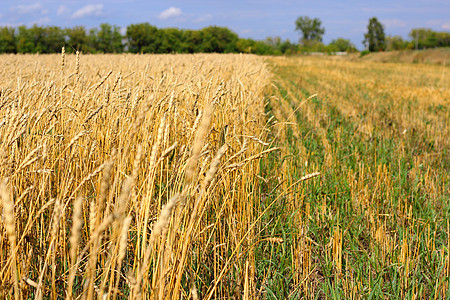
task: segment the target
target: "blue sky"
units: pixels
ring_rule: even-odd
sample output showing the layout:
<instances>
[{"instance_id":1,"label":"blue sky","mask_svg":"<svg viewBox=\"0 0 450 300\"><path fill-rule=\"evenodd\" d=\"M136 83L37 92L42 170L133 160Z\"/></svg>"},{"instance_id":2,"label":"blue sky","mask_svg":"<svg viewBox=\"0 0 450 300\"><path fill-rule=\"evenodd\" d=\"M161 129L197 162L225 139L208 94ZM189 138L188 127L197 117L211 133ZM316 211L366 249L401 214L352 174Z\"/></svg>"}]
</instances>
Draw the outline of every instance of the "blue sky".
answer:
<instances>
[{"instance_id":1,"label":"blue sky","mask_svg":"<svg viewBox=\"0 0 450 300\"><path fill-rule=\"evenodd\" d=\"M203 0L153 1L127 0L99 1L64 1L42 0L31 1L13 0L0 0L0 26L38 25L56 25L62 27L71 27L82 24L88 28L96 27L103 22L121 26L124 31L127 25L143 22L147 22L160 28L171 27L186 29L198 29L211 25L226 26L244 38L264 39L270 36L277 36L297 42L299 35L295 30L295 21L298 16L307 16L320 19L325 28L324 43L340 37L350 39L358 48L363 49L362 42L369 18L375 16L384 24L386 35L399 35L407 39L409 31L413 28L425 27L440 31L450 31L450 0L380 0L376 1L322 0L297 1L285 0L247 0L209 1Z\"/></svg>"}]
</instances>

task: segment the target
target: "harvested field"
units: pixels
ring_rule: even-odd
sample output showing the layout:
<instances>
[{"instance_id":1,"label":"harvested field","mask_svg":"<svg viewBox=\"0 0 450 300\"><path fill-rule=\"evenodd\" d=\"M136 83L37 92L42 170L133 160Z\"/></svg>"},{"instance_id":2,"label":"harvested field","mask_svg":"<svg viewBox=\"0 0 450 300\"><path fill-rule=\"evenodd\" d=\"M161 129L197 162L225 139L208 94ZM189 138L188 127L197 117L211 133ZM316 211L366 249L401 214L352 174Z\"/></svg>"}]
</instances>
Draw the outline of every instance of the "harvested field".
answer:
<instances>
[{"instance_id":1,"label":"harvested field","mask_svg":"<svg viewBox=\"0 0 450 300\"><path fill-rule=\"evenodd\" d=\"M278 141L281 146L281 161L276 162L284 175L281 182L287 187L308 173L320 171L320 179L301 186L287 197L281 206L289 207L280 219L278 232L291 236L288 248L292 249L291 256L279 254L280 260L286 260L285 266L272 271L276 279L272 289L283 282L281 277L274 274L292 274L290 286L298 286L297 298L310 298L357 299L361 298L394 299L442 299L448 297L450 266L450 229L450 155L449 151L450 121L450 91L449 68L444 66L419 64L399 64L341 61L310 57L271 58L271 67L274 73L274 95L271 99L270 111L279 127ZM278 299L287 294L277 293ZM297 270L293 275L288 268Z\"/></svg>"}]
</instances>

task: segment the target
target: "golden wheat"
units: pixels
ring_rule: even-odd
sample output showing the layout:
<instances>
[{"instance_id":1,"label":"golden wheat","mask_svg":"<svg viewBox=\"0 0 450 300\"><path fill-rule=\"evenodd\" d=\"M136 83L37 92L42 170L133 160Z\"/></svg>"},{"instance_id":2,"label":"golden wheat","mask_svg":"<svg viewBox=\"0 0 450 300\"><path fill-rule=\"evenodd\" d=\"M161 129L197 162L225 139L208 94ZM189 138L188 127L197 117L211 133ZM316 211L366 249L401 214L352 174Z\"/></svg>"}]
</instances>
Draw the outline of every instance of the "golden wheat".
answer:
<instances>
[{"instance_id":1,"label":"golden wheat","mask_svg":"<svg viewBox=\"0 0 450 300\"><path fill-rule=\"evenodd\" d=\"M222 275L216 278L217 270L228 270L229 261L247 252L253 242L242 244L243 239L259 240L257 231L246 222L240 222L233 232L225 233L222 228L238 220L250 219L257 197L249 201L247 193L258 193L258 159L267 154L267 135L263 97L271 78L263 60L255 56L223 55L102 55L66 55L64 48L61 55L32 55L0 56L0 110L1 162L0 177L7 180L2 187L3 226L1 234L9 239L0 243L0 294L8 298L121 298L173 298L217 294L216 285L222 283L221 295L228 298L234 289L231 282ZM238 267L245 271L245 295L254 294L256 284L251 274L248 260L241 260ZM9 190L14 196L15 204L7 197ZM193 269L198 259L204 261ZM199 286L198 279L205 283Z\"/></svg>"}]
</instances>

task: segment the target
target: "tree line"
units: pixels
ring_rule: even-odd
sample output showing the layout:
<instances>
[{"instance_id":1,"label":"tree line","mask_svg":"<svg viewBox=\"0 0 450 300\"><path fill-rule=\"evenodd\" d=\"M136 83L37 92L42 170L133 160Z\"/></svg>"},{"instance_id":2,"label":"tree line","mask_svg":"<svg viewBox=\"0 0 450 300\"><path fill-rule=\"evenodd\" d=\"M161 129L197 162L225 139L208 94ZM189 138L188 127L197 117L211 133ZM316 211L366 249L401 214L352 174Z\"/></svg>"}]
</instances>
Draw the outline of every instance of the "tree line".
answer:
<instances>
[{"instance_id":1,"label":"tree line","mask_svg":"<svg viewBox=\"0 0 450 300\"><path fill-rule=\"evenodd\" d=\"M83 26L77 26L70 28L61 28L57 26L38 26L0 27L0 53L59 53L62 46L66 46L66 52L82 51L84 53L121 53L125 52L136 53L250 53L268 55L292 54L306 52L348 52L357 51L356 47L349 40L342 38L334 39L327 46L322 41L322 37L325 32L320 20L302 16L295 21L296 29L300 34L299 43L293 43L288 40L283 40L279 37L270 37L262 41L242 38L226 27L211 26L198 30L186 30L174 28L158 28L148 23L132 24L127 27L125 34L121 34L121 27L104 23L97 28L87 29ZM365 36L364 43L369 51L399 50L406 49L419 49L450 46L450 32L436 32L430 29L413 29L410 34L411 40L407 41L398 36L385 36L383 26L375 17L369 20L368 32Z\"/></svg>"},{"instance_id":2,"label":"tree line","mask_svg":"<svg viewBox=\"0 0 450 300\"><path fill-rule=\"evenodd\" d=\"M439 32L424 28L420 28L412 29L409 34L410 40L405 40L400 36L386 36L383 24L375 17L371 17L369 21L363 42L366 48L363 52L387 51L398 50L407 50L414 49L418 50L430 48L445 47L450 47L450 32ZM316 49L321 52L326 46L322 44L322 37L325 32L320 19L316 18L312 19L307 16L301 16L295 21L296 30L300 32L300 44L307 49ZM329 46L334 43L339 44L341 49L348 49L339 51L348 51L352 46L347 39L339 39L332 42Z\"/></svg>"},{"instance_id":3,"label":"tree line","mask_svg":"<svg viewBox=\"0 0 450 300\"><path fill-rule=\"evenodd\" d=\"M444 47L450 47L450 32L439 32L424 28L420 28L412 29L409 34L410 40L405 40L400 36L385 36L384 26L374 17L369 20L368 31L364 36L365 38L363 42L366 45L367 51L381 51L404 50L409 50L414 49L418 50L431 48Z\"/></svg>"},{"instance_id":4,"label":"tree line","mask_svg":"<svg viewBox=\"0 0 450 300\"><path fill-rule=\"evenodd\" d=\"M35 25L31 27L21 26L16 28L10 27L0 27L0 53L59 53L62 46L66 46L66 52L82 51L84 53L121 53L125 52L136 53L237 53L276 54L287 54L297 52L297 46L288 40L283 41L279 38L269 38L264 41L240 38L237 34L225 27L212 26L197 30L185 30L174 28L166 28L160 29L147 23L134 24L127 26L125 35L121 35L121 28L104 22L99 27L88 30L83 26L76 26L72 28L62 28L55 26L41 26Z\"/></svg>"},{"instance_id":5,"label":"tree line","mask_svg":"<svg viewBox=\"0 0 450 300\"><path fill-rule=\"evenodd\" d=\"M400 36L388 36L386 39L386 46L385 50L393 50L416 49L426 49L440 47L450 47L450 32L440 32L434 31L430 29L424 28L418 28L410 31L409 36L410 40L405 40Z\"/></svg>"}]
</instances>

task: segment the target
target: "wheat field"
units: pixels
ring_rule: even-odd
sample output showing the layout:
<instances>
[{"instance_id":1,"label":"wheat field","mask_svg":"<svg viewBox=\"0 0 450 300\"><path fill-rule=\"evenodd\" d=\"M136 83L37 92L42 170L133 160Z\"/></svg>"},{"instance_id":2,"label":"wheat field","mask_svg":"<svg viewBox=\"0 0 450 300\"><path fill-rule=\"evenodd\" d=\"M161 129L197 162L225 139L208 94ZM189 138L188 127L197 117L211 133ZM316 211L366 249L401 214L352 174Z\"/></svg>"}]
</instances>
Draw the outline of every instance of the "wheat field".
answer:
<instances>
[{"instance_id":1,"label":"wheat field","mask_svg":"<svg viewBox=\"0 0 450 300\"><path fill-rule=\"evenodd\" d=\"M263 59L253 56L227 55L127 55L115 56L63 55L0 56L1 153L2 237L0 243L0 274L1 298L114 298L119 297L142 298L197 298L200 293L204 299L228 296L239 286L245 296L255 292L254 281L248 279L254 277L254 244L259 242L260 191L258 187L259 158L278 149L266 143L267 129L264 111L264 94L270 82L270 75Z\"/></svg>"},{"instance_id":2,"label":"wheat field","mask_svg":"<svg viewBox=\"0 0 450 300\"><path fill-rule=\"evenodd\" d=\"M234 54L156 55L70 55L63 52L59 55L0 55L0 233L0 299L429 299L444 299L449 296L450 254L450 149L449 67L423 64L384 64L311 57L264 57Z\"/></svg>"}]
</instances>

